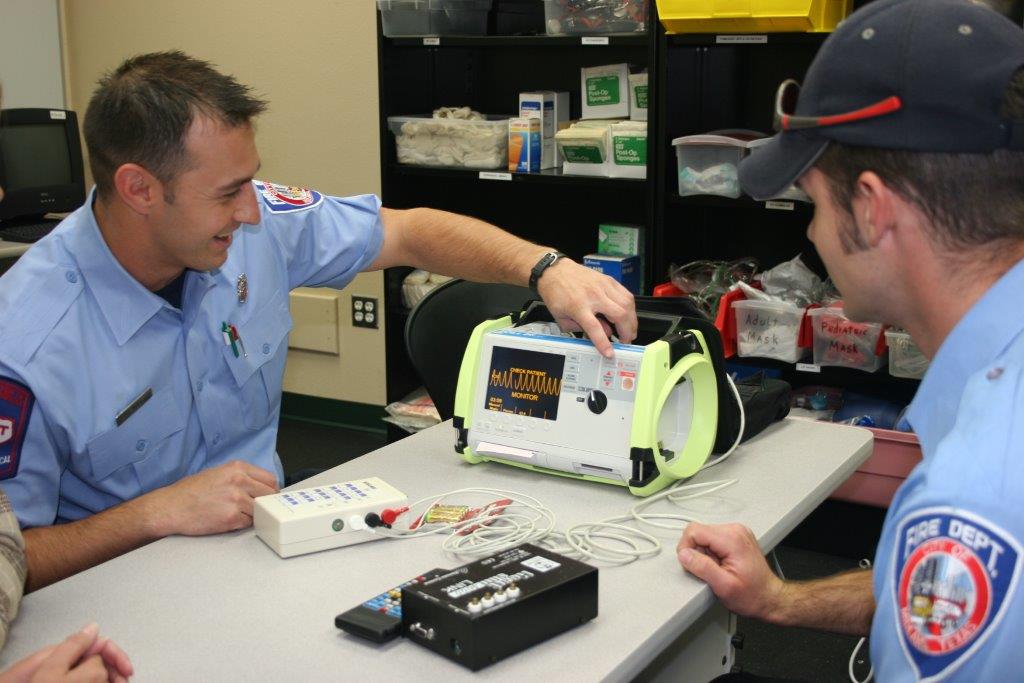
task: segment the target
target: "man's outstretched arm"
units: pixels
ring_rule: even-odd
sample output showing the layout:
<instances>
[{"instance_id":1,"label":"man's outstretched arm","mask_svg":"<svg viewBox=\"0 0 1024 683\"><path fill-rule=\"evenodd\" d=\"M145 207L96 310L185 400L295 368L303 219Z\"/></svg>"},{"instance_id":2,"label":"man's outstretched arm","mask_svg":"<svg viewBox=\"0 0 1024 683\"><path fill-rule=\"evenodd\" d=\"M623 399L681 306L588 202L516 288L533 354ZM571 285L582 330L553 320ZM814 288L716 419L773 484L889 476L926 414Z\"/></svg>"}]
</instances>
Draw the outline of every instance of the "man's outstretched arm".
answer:
<instances>
[{"instance_id":1,"label":"man's outstretched arm","mask_svg":"<svg viewBox=\"0 0 1024 683\"><path fill-rule=\"evenodd\" d=\"M410 265L429 271L480 282L498 282L525 286L529 280L532 268L550 248L530 243L483 221L470 217L428 208L404 210L381 209L384 237L381 252L370 268L377 269L400 265ZM538 291L562 329L585 332L601 353L607 356L612 354L611 333L616 332L620 340L627 343L635 338L638 326L633 295L620 284L607 276L567 259L561 259L544 272L538 283Z\"/></svg>"},{"instance_id":2,"label":"man's outstretched arm","mask_svg":"<svg viewBox=\"0 0 1024 683\"><path fill-rule=\"evenodd\" d=\"M245 528L252 524L253 498L277 492L276 476L260 468L238 460L185 478L172 485L155 490L79 521L24 530L25 550L28 569L27 591L35 590L94 566L168 535L205 535Z\"/></svg>"},{"instance_id":3,"label":"man's outstretched arm","mask_svg":"<svg viewBox=\"0 0 1024 683\"><path fill-rule=\"evenodd\" d=\"M872 591L872 572L868 570L854 570L826 578L807 581L783 581L771 571L752 532L742 525L707 525L692 523L687 526L677 546L677 555L683 568L706 582L727 609L741 615L760 619L777 625L805 627L852 635L868 635L875 609Z\"/></svg>"}]
</instances>

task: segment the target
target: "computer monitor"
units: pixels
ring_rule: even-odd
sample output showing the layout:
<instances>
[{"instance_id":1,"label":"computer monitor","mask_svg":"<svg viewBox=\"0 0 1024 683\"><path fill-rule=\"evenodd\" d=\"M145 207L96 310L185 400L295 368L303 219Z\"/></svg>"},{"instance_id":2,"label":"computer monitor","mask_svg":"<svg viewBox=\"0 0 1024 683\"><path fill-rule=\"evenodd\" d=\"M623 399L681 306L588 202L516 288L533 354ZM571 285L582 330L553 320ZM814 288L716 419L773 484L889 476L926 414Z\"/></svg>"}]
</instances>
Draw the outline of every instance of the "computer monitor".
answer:
<instances>
[{"instance_id":1,"label":"computer monitor","mask_svg":"<svg viewBox=\"0 0 1024 683\"><path fill-rule=\"evenodd\" d=\"M44 214L70 212L81 206L85 200L85 186L82 153L76 114L72 111L24 108L0 110L0 185L5 193L0 205L0 229L17 223L38 221Z\"/></svg>"}]
</instances>

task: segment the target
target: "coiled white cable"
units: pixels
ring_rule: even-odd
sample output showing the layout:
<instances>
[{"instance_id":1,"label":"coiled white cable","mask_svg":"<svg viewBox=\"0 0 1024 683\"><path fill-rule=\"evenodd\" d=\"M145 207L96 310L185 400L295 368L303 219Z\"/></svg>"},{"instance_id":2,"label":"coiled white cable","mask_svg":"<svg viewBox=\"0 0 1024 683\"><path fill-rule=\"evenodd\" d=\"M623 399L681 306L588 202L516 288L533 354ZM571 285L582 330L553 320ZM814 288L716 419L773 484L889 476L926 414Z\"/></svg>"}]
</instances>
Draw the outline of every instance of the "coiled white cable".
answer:
<instances>
[{"instance_id":1,"label":"coiled white cable","mask_svg":"<svg viewBox=\"0 0 1024 683\"><path fill-rule=\"evenodd\" d=\"M713 493L733 484L736 480L684 484L679 483L667 490L634 504L626 514L595 522L578 524L563 532L555 531L556 518L553 512L532 496L507 490L486 488L465 488L423 498L412 503L399 519L419 520L432 507L454 496L480 495L507 499L512 502L491 508L495 514L485 514L456 522L419 525L415 528L374 529L382 536L401 539L437 534L447 534L441 546L448 553L460 556L485 556L525 543L540 544L562 554L614 565L624 564L660 554L662 542L653 535L627 524L638 523L669 530L680 530L685 525L661 523L657 520L696 521L692 515L664 513L641 513L643 509L663 499L676 503Z\"/></svg>"},{"instance_id":2,"label":"coiled white cable","mask_svg":"<svg viewBox=\"0 0 1024 683\"><path fill-rule=\"evenodd\" d=\"M735 383L730 375L726 373L726 378L730 387L738 409L739 415L739 429L735 440L730 448L723 454L714 459L707 462L701 467L701 471L707 469L721 463L731 456L737 448L742 440L745 429L745 412L742 400Z\"/></svg>"},{"instance_id":3,"label":"coiled white cable","mask_svg":"<svg viewBox=\"0 0 1024 683\"><path fill-rule=\"evenodd\" d=\"M487 488L465 488L423 498L410 504L403 515L410 519L420 519L432 507L453 496L460 495L496 495L512 502L496 508L500 513L454 522L419 526L415 529L375 529L376 533L393 538L409 538L435 534L447 534L442 545L445 551L454 555L484 556L525 543L541 544L556 552L614 565L624 564L660 554L662 542L653 535L627 524L638 524L680 532L687 522L698 521L693 515L663 512L640 512L663 499L680 506L682 501L708 495L734 484L737 480L726 480L688 484L681 480L665 491L634 503L626 514L599 521L578 524L563 532L555 531L556 518L553 512L534 497L513 491ZM734 453L742 439L745 428L745 415L741 397L732 377L725 375L739 410L739 429L735 440L728 451L702 466L701 470L720 464ZM414 510L425 505L421 516L413 517ZM667 524L660 520L670 520L683 523ZM610 545L603 541L613 541L616 545Z\"/></svg>"},{"instance_id":4,"label":"coiled white cable","mask_svg":"<svg viewBox=\"0 0 1024 683\"><path fill-rule=\"evenodd\" d=\"M851 683L870 683L873 679L873 664L871 664L866 678L862 680L857 678L854 671L854 667L857 656L861 649L867 641L866 637L860 638L851 655L848 666L848 672ZM860 569L868 569L873 565L869 559L862 559L859 563Z\"/></svg>"}]
</instances>

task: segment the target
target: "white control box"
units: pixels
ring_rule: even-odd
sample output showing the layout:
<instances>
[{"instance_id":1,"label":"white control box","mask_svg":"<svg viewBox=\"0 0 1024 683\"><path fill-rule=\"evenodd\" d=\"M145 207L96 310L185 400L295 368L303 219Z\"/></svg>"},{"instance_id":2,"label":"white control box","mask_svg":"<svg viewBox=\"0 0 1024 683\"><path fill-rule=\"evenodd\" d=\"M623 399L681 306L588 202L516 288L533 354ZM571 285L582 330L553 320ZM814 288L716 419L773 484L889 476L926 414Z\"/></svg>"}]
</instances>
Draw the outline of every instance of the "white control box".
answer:
<instances>
[{"instance_id":1,"label":"white control box","mask_svg":"<svg viewBox=\"0 0 1024 683\"><path fill-rule=\"evenodd\" d=\"M404 506L408 500L405 495L379 478L372 477L363 479L290 491L255 498L253 523L256 534L282 558L383 538L367 527L365 516L370 513L381 514L384 509Z\"/></svg>"}]
</instances>

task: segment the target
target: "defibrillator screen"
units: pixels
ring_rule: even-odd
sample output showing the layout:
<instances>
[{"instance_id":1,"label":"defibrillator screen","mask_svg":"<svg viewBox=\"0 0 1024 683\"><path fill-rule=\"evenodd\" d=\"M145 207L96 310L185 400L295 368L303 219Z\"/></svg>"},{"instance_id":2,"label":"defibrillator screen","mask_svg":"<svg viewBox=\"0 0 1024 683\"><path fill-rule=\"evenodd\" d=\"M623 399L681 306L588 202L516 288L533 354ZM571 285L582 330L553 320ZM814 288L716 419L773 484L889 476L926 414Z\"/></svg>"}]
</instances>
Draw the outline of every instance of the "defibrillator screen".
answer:
<instances>
[{"instance_id":1,"label":"defibrillator screen","mask_svg":"<svg viewBox=\"0 0 1024 683\"><path fill-rule=\"evenodd\" d=\"M485 409L492 411L536 417L549 420L556 420L565 359L564 355L495 346L493 349L485 401Z\"/></svg>"}]
</instances>

